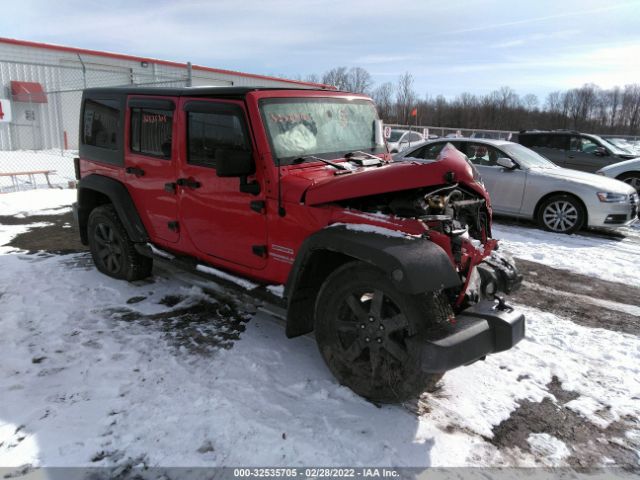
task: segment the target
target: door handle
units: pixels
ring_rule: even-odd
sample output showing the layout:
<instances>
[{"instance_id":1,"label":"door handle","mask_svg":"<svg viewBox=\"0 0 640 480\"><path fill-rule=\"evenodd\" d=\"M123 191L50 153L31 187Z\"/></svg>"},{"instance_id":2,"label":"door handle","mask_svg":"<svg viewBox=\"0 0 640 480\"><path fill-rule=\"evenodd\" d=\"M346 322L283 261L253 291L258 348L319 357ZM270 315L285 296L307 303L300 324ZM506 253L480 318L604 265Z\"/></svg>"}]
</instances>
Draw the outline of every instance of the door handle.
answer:
<instances>
[{"instance_id":1,"label":"door handle","mask_svg":"<svg viewBox=\"0 0 640 480\"><path fill-rule=\"evenodd\" d=\"M137 177L145 176L143 175L145 174L144 170L138 167L131 167L131 166L125 168L125 172L129 174L133 174Z\"/></svg>"},{"instance_id":2,"label":"door handle","mask_svg":"<svg viewBox=\"0 0 640 480\"><path fill-rule=\"evenodd\" d=\"M201 187L201 183L191 178L180 178L175 182L180 186L187 187L192 189L196 189Z\"/></svg>"}]
</instances>

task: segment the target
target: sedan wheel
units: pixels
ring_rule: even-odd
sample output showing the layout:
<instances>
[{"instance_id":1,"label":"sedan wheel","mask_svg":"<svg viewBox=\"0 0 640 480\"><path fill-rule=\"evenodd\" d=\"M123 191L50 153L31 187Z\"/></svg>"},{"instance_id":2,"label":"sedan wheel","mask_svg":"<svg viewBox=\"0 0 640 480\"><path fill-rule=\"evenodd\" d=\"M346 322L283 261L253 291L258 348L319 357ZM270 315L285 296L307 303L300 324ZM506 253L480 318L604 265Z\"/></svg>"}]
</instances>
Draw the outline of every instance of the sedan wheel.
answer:
<instances>
[{"instance_id":1,"label":"sedan wheel","mask_svg":"<svg viewBox=\"0 0 640 480\"><path fill-rule=\"evenodd\" d=\"M640 192L640 173L633 172L627 173L622 175L616 178L630 185L638 192Z\"/></svg>"},{"instance_id":2,"label":"sedan wheel","mask_svg":"<svg viewBox=\"0 0 640 480\"><path fill-rule=\"evenodd\" d=\"M582 207L576 199L568 195L559 195L549 199L540 207L538 217L538 223L547 230L558 233L573 233L579 230L583 226L585 219L585 215Z\"/></svg>"}]
</instances>

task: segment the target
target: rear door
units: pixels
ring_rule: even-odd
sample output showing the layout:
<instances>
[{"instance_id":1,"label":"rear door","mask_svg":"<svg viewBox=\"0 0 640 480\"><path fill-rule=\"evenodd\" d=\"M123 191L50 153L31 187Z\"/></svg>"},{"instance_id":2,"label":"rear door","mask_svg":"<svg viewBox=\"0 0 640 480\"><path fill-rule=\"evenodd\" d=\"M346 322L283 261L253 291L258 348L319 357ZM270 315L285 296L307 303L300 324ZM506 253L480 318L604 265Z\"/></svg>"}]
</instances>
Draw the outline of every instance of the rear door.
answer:
<instances>
[{"instance_id":1,"label":"rear door","mask_svg":"<svg viewBox=\"0 0 640 480\"><path fill-rule=\"evenodd\" d=\"M212 261L219 259L255 269L262 269L266 264L267 226L265 213L254 207L264 200L263 194L256 195L240 192L240 178L224 178L216 176L216 150L243 150L253 152L254 161L258 160L255 145L252 139L243 102L232 100L196 100L182 98L181 106L185 127L179 177L183 185L178 187L180 202L180 223L199 254L210 257ZM248 181L256 180L250 177Z\"/></svg>"},{"instance_id":2,"label":"rear door","mask_svg":"<svg viewBox=\"0 0 640 480\"><path fill-rule=\"evenodd\" d=\"M165 185L175 178L177 170L177 152L174 140L176 127L174 120L175 100L167 97L141 97L129 96L127 105L125 125L125 167L126 183L148 233L153 241L176 243L179 239L179 231L176 224L178 209L177 198L174 192L165 190Z\"/></svg>"},{"instance_id":3,"label":"rear door","mask_svg":"<svg viewBox=\"0 0 640 480\"><path fill-rule=\"evenodd\" d=\"M537 152L559 166L566 167L567 155L569 148L569 135L549 133L550 134L543 134L523 135L520 140L521 144Z\"/></svg>"}]
</instances>

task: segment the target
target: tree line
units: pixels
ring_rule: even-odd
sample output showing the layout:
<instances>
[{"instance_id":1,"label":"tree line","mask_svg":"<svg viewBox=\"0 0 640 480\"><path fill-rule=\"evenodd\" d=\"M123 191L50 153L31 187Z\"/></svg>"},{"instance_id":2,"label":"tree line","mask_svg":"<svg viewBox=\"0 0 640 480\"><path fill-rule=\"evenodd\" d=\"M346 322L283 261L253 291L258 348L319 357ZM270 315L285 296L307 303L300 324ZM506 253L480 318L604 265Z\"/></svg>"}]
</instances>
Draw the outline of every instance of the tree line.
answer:
<instances>
[{"instance_id":1,"label":"tree line","mask_svg":"<svg viewBox=\"0 0 640 480\"><path fill-rule=\"evenodd\" d=\"M588 83L579 88L550 92L542 102L535 94L520 95L510 87L503 86L485 95L480 95L464 92L449 100L442 95L431 95L419 96L415 89L413 76L408 72L400 75L396 82L386 82L375 86L371 76L366 69L359 67L350 68L342 66L328 70L321 75L313 74L306 77L306 81L332 85L341 90L370 95L377 104L379 113L386 123L427 125L437 127L475 129L513 130L530 129L573 129L593 133L635 135L640 134L640 84L632 84L604 89L592 83ZM410 116L414 107L417 111L417 117Z\"/></svg>"}]
</instances>

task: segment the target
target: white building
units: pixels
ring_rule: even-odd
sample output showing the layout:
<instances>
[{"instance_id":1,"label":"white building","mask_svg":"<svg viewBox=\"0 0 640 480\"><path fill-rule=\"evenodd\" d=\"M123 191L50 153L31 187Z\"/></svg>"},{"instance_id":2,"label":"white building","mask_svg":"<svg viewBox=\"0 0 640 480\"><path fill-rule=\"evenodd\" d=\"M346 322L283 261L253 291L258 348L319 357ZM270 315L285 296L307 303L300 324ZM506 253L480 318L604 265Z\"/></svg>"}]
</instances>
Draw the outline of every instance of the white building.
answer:
<instances>
[{"instance_id":1,"label":"white building","mask_svg":"<svg viewBox=\"0 0 640 480\"><path fill-rule=\"evenodd\" d=\"M76 149L77 145L81 91L87 87L134 85L157 86L213 85L228 86L263 86L309 88L326 87L322 85L188 64L142 57L4 38L0 38L0 97L3 107L0 122L0 150Z\"/></svg>"}]
</instances>

